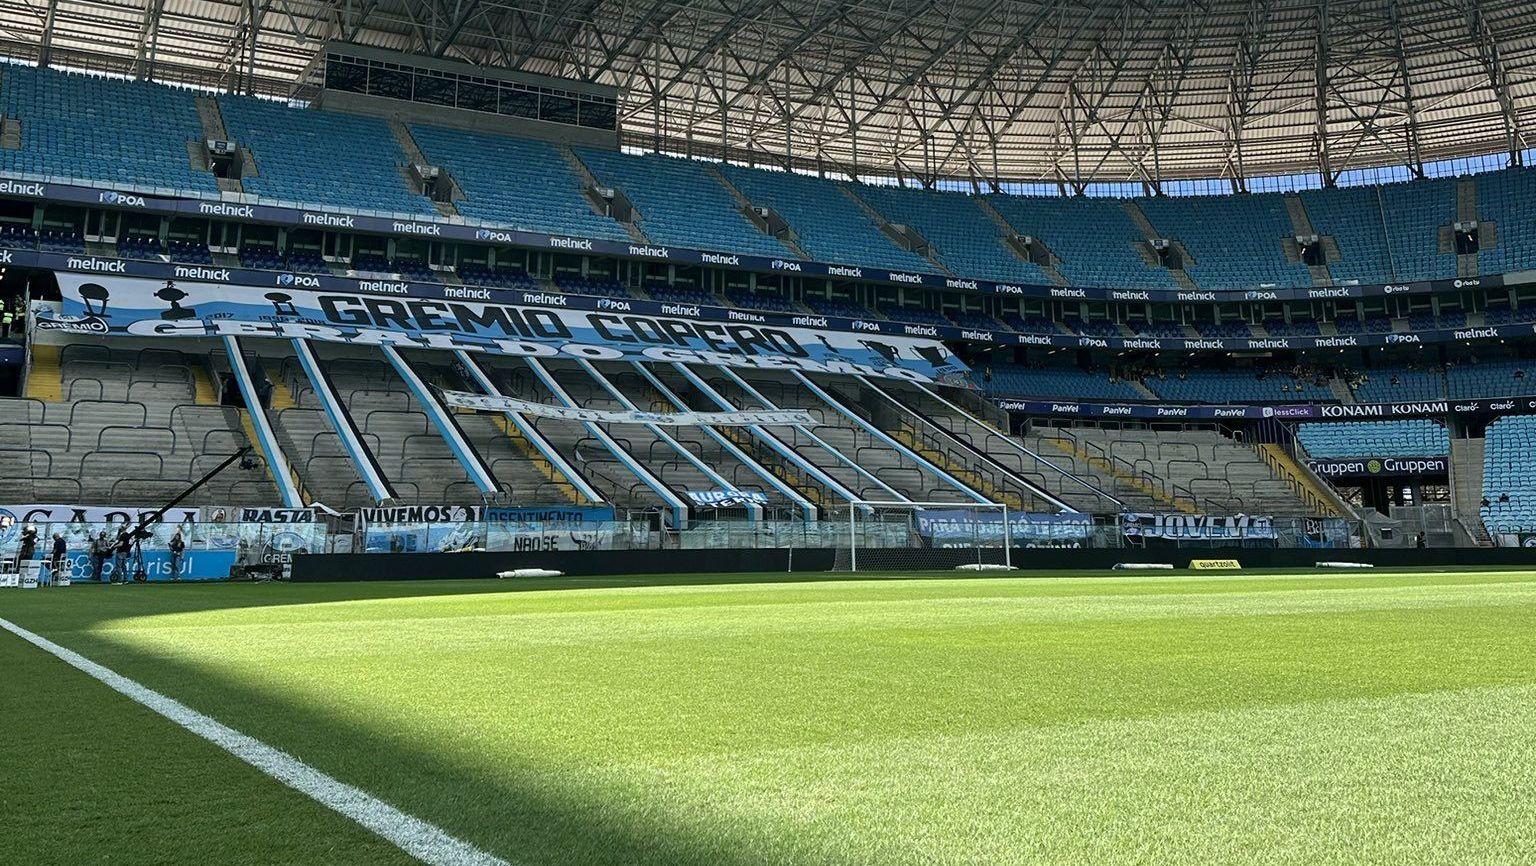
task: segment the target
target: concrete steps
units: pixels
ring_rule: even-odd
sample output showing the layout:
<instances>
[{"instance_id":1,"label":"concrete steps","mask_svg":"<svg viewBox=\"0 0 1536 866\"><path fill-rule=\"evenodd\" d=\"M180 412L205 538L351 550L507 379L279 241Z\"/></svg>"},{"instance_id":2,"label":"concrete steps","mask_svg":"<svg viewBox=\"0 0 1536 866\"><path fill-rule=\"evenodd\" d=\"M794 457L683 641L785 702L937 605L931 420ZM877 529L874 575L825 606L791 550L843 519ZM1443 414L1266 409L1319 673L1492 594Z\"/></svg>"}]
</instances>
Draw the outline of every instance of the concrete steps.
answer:
<instances>
[{"instance_id":1,"label":"concrete steps","mask_svg":"<svg viewBox=\"0 0 1536 866\"><path fill-rule=\"evenodd\" d=\"M1484 484L1484 455L1486 440L1479 438L1456 438L1451 440L1451 477L1453 502L1457 518L1479 546L1492 546L1492 541L1482 521L1480 510Z\"/></svg>"},{"instance_id":2,"label":"concrete steps","mask_svg":"<svg viewBox=\"0 0 1536 866\"><path fill-rule=\"evenodd\" d=\"M585 189L589 190L604 186L579 157L572 148L564 144L553 144L555 148L582 180ZM620 223L633 241L640 244L649 244L650 240L640 224L645 216L638 208L634 208L632 221ZM589 205L592 205L594 212L601 213L589 197Z\"/></svg>"},{"instance_id":3,"label":"concrete steps","mask_svg":"<svg viewBox=\"0 0 1536 866\"><path fill-rule=\"evenodd\" d=\"M1186 289L1195 289L1196 285L1186 272L1181 269L1165 268L1159 261L1155 252L1151 247L1151 242L1164 237L1134 202L1127 200L1121 202L1122 209L1142 234L1145 242L1134 245L1139 256L1151 267L1166 270L1180 287ZM1170 239L1171 243L1187 263L1194 259L1179 241Z\"/></svg>"},{"instance_id":4,"label":"concrete steps","mask_svg":"<svg viewBox=\"0 0 1536 866\"><path fill-rule=\"evenodd\" d=\"M872 219L880 230L900 246L907 246L899 240L899 230L893 228L893 223L877 210L870 205L849 186L840 184L839 188L842 193ZM954 274L938 259L930 246L929 251L924 258L942 273L952 275Z\"/></svg>"},{"instance_id":5,"label":"concrete steps","mask_svg":"<svg viewBox=\"0 0 1536 866\"><path fill-rule=\"evenodd\" d=\"M715 166L706 164L707 171L721 186L727 190L740 207L740 211L757 226L759 219L752 210L755 205L727 178ZM802 259L812 258L798 243L793 227L789 225L786 237L773 236L787 247L798 257Z\"/></svg>"},{"instance_id":6,"label":"concrete steps","mask_svg":"<svg viewBox=\"0 0 1536 866\"><path fill-rule=\"evenodd\" d=\"M48 403L56 403L63 400L62 377L58 346L46 344L34 344L31 349L31 366L25 383L24 396Z\"/></svg>"}]
</instances>

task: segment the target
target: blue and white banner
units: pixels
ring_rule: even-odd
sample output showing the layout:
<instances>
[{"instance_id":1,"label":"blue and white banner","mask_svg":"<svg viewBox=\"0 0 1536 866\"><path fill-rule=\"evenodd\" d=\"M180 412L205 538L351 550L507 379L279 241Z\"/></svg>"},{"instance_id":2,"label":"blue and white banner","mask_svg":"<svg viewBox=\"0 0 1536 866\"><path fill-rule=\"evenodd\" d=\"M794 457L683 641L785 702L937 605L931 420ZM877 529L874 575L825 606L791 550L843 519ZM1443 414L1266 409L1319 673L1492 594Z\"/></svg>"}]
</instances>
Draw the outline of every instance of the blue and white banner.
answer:
<instances>
[{"instance_id":1,"label":"blue and white banner","mask_svg":"<svg viewBox=\"0 0 1536 866\"><path fill-rule=\"evenodd\" d=\"M573 506L544 508L531 507L513 508L488 507L484 509L486 531L485 550L532 552L562 550L602 550L612 548L616 516L612 506Z\"/></svg>"},{"instance_id":2,"label":"blue and white banner","mask_svg":"<svg viewBox=\"0 0 1536 866\"><path fill-rule=\"evenodd\" d=\"M74 333L147 337L266 337L377 346L471 351L530 357L694 363L756 369L784 369L833 374L878 376L911 381L967 384L966 367L939 340L885 335L876 336L742 323L712 323L688 317L564 309L557 306L529 306L325 292L294 287L273 290L206 282L144 279L60 273L62 308L59 316L36 310L34 328Z\"/></svg>"},{"instance_id":3,"label":"blue and white banner","mask_svg":"<svg viewBox=\"0 0 1536 866\"><path fill-rule=\"evenodd\" d=\"M979 545L1001 545L1004 540L1004 521L1001 511L958 509L925 509L916 513L918 533L933 547L969 547ZM1092 516L1077 514L1037 514L1010 512L1007 521L1007 540L1011 547L1046 547L1079 546L1087 542L1093 531Z\"/></svg>"},{"instance_id":4,"label":"blue and white banner","mask_svg":"<svg viewBox=\"0 0 1536 866\"><path fill-rule=\"evenodd\" d=\"M508 412L560 420L612 424L650 424L662 426L741 426L764 425L772 426L815 425L816 419L806 410L745 410L729 412L653 412L638 410L603 410L561 406L494 395L477 394L453 390L439 390L439 394L446 405L486 412Z\"/></svg>"},{"instance_id":5,"label":"blue and white banner","mask_svg":"<svg viewBox=\"0 0 1536 866\"><path fill-rule=\"evenodd\" d=\"M1122 513L1121 518L1122 533L1129 538L1146 538L1170 540L1237 540L1254 539L1269 540L1277 537L1272 518L1268 516L1240 515L1222 517L1192 514Z\"/></svg>"},{"instance_id":6,"label":"blue and white banner","mask_svg":"<svg viewBox=\"0 0 1536 866\"><path fill-rule=\"evenodd\" d=\"M750 504L767 505L769 500L767 494L761 491L725 489L703 491L691 490L686 492L689 499L696 505L708 508L725 508Z\"/></svg>"}]
</instances>

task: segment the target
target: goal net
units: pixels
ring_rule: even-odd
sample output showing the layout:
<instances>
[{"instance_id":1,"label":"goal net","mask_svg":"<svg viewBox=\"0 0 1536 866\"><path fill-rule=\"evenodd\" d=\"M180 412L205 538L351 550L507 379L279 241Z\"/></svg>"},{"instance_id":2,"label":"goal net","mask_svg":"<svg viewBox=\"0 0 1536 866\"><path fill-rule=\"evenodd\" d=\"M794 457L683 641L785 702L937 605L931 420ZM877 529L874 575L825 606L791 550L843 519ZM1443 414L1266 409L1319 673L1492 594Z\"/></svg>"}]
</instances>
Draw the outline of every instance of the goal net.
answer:
<instances>
[{"instance_id":1,"label":"goal net","mask_svg":"<svg viewBox=\"0 0 1536 866\"><path fill-rule=\"evenodd\" d=\"M834 559L835 571L909 571L946 570L969 566L1007 567L1011 565L1009 507L1000 503L907 502L897 501L858 501L849 504Z\"/></svg>"}]
</instances>

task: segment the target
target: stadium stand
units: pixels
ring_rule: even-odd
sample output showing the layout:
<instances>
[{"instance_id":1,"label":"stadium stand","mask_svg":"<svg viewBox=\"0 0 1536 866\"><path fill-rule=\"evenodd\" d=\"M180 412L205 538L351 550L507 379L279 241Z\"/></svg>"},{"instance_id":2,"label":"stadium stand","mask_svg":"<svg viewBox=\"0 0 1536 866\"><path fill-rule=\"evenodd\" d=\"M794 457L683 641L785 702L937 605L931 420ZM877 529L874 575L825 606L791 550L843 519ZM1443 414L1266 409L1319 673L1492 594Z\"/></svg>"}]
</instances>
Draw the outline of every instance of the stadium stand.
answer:
<instances>
[{"instance_id":1,"label":"stadium stand","mask_svg":"<svg viewBox=\"0 0 1536 866\"><path fill-rule=\"evenodd\" d=\"M618 188L629 198L640 214L639 227L652 242L705 249L793 258L792 252L774 237L762 233L741 211L740 205L709 171L704 162L658 155L635 156L590 148L576 148L577 155L600 181Z\"/></svg>"},{"instance_id":2,"label":"stadium stand","mask_svg":"<svg viewBox=\"0 0 1536 866\"><path fill-rule=\"evenodd\" d=\"M1446 395L1445 378L1439 370L1401 366L1385 366L1370 369L1352 390L1356 400L1369 403L1402 402L1443 399Z\"/></svg>"},{"instance_id":3,"label":"stadium stand","mask_svg":"<svg viewBox=\"0 0 1536 866\"><path fill-rule=\"evenodd\" d=\"M1456 276L1456 258L1453 252L1439 253L1439 229L1456 221L1456 182L1455 178L1433 178L1378 187L1382 217L1386 226L1392 266L1391 278L1400 280L1452 278Z\"/></svg>"},{"instance_id":4,"label":"stadium stand","mask_svg":"<svg viewBox=\"0 0 1536 866\"><path fill-rule=\"evenodd\" d=\"M1536 370L1536 363L1514 359L1502 359L1459 364L1451 367L1446 370L1450 399L1467 399L1483 397L1526 396L1536 393L1536 381L1531 381Z\"/></svg>"},{"instance_id":5,"label":"stadium stand","mask_svg":"<svg viewBox=\"0 0 1536 866\"><path fill-rule=\"evenodd\" d=\"M1376 187L1336 187L1318 190L1304 190L1298 194L1313 227L1320 237L1333 237L1337 245L1340 258L1328 264L1333 279L1339 283L1380 281L1393 273L1385 223L1382 217L1380 193Z\"/></svg>"},{"instance_id":6,"label":"stadium stand","mask_svg":"<svg viewBox=\"0 0 1536 866\"><path fill-rule=\"evenodd\" d=\"M219 191L212 174L191 169L187 145L199 138L200 123L192 91L144 82L63 72L13 64L0 64L0 115L17 118L21 124L20 149L0 149L0 170L101 182L116 186L210 193Z\"/></svg>"},{"instance_id":7,"label":"stadium stand","mask_svg":"<svg viewBox=\"0 0 1536 866\"><path fill-rule=\"evenodd\" d=\"M546 142L414 124L409 131L426 157L447 169L466 197L454 203L465 217L529 231L576 235L622 241L630 239L623 226L614 220L594 212L582 197L583 180L557 149Z\"/></svg>"},{"instance_id":8,"label":"stadium stand","mask_svg":"<svg viewBox=\"0 0 1536 866\"><path fill-rule=\"evenodd\" d=\"M60 499L71 502L136 503L167 501L248 442L237 409L220 405L208 361L165 348L115 349L99 345L74 344L58 352L56 365L35 365L35 376L55 376L60 400L0 399L0 468L9 494L33 501ZM230 472L195 494L190 504L270 504L277 493L264 468L259 472Z\"/></svg>"},{"instance_id":9,"label":"stadium stand","mask_svg":"<svg viewBox=\"0 0 1536 866\"><path fill-rule=\"evenodd\" d=\"M1412 419L1387 421L1342 423L1311 423L1299 425L1296 430L1296 439L1313 458L1389 457L1427 457L1444 456L1450 453L1450 436L1444 425L1429 419Z\"/></svg>"},{"instance_id":10,"label":"stadium stand","mask_svg":"<svg viewBox=\"0 0 1536 866\"><path fill-rule=\"evenodd\" d=\"M1011 253L1002 240L1007 233L983 212L975 199L966 194L857 184L852 190L894 224L915 228L935 250L938 258L950 271L963 276L986 279L1044 284L1051 282L1048 275L1037 265L1024 261Z\"/></svg>"},{"instance_id":11,"label":"stadium stand","mask_svg":"<svg viewBox=\"0 0 1536 866\"><path fill-rule=\"evenodd\" d=\"M368 210L436 218L439 214L427 198L411 191L402 172L407 159L383 120L333 112L298 109L254 98L221 95L217 100L228 133L253 153L257 174L241 179L245 191L271 199L339 208Z\"/></svg>"},{"instance_id":12,"label":"stadium stand","mask_svg":"<svg viewBox=\"0 0 1536 866\"><path fill-rule=\"evenodd\" d=\"M1313 379L1294 376L1284 371L1181 369L1175 371L1161 371L1159 375L1146 377L1144 381L1147 387L1159 397L1184 403L1237 403L1329 401L1334 398L1325 381L1321 386Z\"/></svg>"},{"instance_id":13,"label":"stadium stand","mask_svg":"<svg viewBox=\"0 0 1536 866\"><path fill-rule=\"evenodd\" d=\"M1480 248L1477 258L1479 273L1489 274L1529 270L1536 266L1536 170L1526 167L1476 175L1473 179L1475 184L1479 222L1490 221L1494 224L1494 244ZM1480 231L1480 237L1486 241L1489 234Z\"/></svg>"},{"instance_id":14,"label":"stadium stand","mask_svg":"<svg viewBox=\"0 0 1536 866\"><path fill-rule=\"evenodd\" d=\"M1098 399L1121 401L1144 401L1148 399L1147 393L1124 381L1112 377L1103 372L1090 372L1075 367L1055 366L1028 367L1004 363L981 364L978 370L973 371L973 377L984 392L1002 396Z\"/></svg>"},{"instance_id":15,"label":"stadium stand","mask_svg":"<svg viewBox=\"0 0 1536 866\"><path fill-rule=\"evenodd\" d=\"M1116 200L1084 197L1029 197L995 194L986 199L1019 234L1042 239L1059 260L1057 269L1071 285L1173 289L1178 285L1166 268L1147 265L1133 245L1144 240L1140 231Z\"/></svg>"},{"instance_id":16,"label":"stadium stand","mask_svg":"<svg viewBox=\"0 0 1536 866\"><path fill-rule=\"evenodd\" d=\"M1240 195L1197 197L1156 197L1135 199L1136 204L1164 238L1180 241L1194 258L1194 264L1186 262L1184 270L1198 287L1227 290L1259 286L1298 287L1312 284L1305 264L1288 261L1281 242L1293 234L1281 195ZM1234 231L1233 226L1242 226L1242 231Z\"/></svg>"},{"instance_id":17,"label":"stadium stand","mask_svg":"<svg viewBox=\"0 0 1536 866\"><path fill-rule=\"evenodd\" d=\"M1530 470L1531 455L1536 453L1536 416L1515 416L1497 419L1486 430L1483 473L1483 500L1480 511L1484 525L1493 533L1515 533L1536 531L1536 477Z\"/></svg>"},{"instance_id":18,"label":"stadium stand","mask_svg":"<svg viewBox=\"0 0 1536 866\"><path fill-rule=\"evenodd\" d=\"M795 229L797 244L815 259L834 263L906 271L926 272L933 270L931 263L897 244L882 232L873 219L834 182L795 173L752 169L722 163L719 168L723 175L755 205L771 207Z\"/></svg>"}]
</instances>

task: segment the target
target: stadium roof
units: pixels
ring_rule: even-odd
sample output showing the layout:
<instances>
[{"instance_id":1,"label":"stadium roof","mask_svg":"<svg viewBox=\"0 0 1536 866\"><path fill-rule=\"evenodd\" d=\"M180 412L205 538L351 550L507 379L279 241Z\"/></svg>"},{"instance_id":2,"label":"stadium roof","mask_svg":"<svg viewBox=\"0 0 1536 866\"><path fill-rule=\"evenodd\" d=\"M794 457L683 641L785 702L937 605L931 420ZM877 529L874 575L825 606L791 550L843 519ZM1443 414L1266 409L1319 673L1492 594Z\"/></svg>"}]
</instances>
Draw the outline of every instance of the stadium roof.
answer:
<instances>
[{"instance_id":1,"label":"stadium roof","mask_svg":"<svg viewBox=\"0 0 1536 866\"><path fill-rule=\"evenodd\" d=\"M331 39L613 85L625 90L620 115L627 143L697 155L723 156L917 178L1046 179L1072 183L1322 173L1496 152L1520 154L1536 136L1536 4L1526 0L1265 0L1027 2L1023 0L243 0L0 0L0 51L52 63L267 94L290 94L317 51Z\"/></svg>"}]
</instances>

